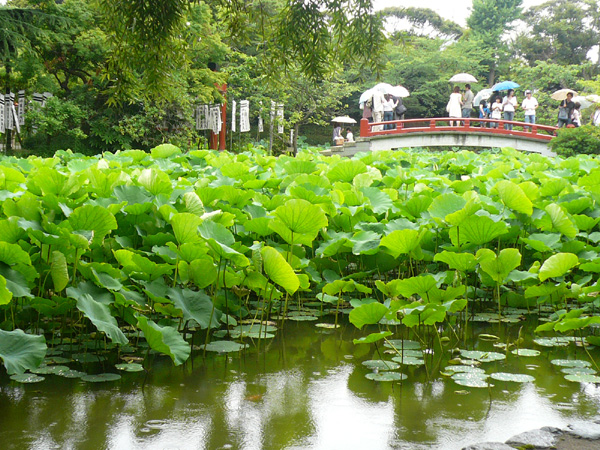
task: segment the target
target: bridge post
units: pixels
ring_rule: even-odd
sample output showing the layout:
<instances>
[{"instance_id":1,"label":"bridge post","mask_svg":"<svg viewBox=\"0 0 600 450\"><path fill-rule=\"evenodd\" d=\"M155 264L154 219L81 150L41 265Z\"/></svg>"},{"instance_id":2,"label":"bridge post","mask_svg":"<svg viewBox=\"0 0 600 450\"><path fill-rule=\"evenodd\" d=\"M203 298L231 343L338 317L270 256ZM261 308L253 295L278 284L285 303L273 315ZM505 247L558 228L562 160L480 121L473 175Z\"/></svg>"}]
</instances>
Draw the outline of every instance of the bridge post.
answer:
<instances>
[{"instance_id":1,"label":"bridge post","mask_svg":"<svg viewBox=\"0 0 600 450\"><path fill-rule=\"evenodd\" d=\"M370 134L369 123L368 119L364 118L362 118L360 122L360 137L368 137Z\"/></svg>"}]
</instances>

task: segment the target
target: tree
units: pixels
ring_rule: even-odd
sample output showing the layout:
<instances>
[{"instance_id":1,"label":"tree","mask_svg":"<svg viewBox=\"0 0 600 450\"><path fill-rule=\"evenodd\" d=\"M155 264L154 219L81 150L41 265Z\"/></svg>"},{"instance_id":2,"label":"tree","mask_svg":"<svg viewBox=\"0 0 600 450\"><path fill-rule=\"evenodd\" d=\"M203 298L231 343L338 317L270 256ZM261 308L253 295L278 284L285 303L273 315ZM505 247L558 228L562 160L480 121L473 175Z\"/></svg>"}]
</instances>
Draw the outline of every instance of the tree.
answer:
<instances>
[{"instance_id":1,"label":"tree","mask_svg":"<svg viewBox=\"0 0 600 450\"><path fill-rule=\"evenodd\" d=\"M469 39L476 41L487 54L489 57L481 62L488 68L488 82L490 86L494 83L496 76L496 69L500 64L508 59L508 47L503 40L505 33L513 29L512 23L520 17L522 0L473 0L472 12L467 20L467 24L470 29Z\"/></svg>"},{"instance_id":2,"label":"tree","mask_svg":"<svg viewBox=\"0 0 600 450\"><path fill-rule=\"evenodd\" d=\"M524 58L531 64L538 60L543 61L550 60L557 64L580 64L585 61L588 53L600 40L599 30L594 29L594 23L589 19L593 17L593 6L588 2L581 0L556 0L532 7L525 12L523 17L528 29L518 35L514 45L516 55Z\"/></svg>"},{"instance_id":3,"label":"tree","mask_svg":"<svg viewBox=\"0 0 600 450\"><path fill-rule=\"evenodd\" d=\"M406 20L410 26L409 33L424 36L432 36L431 29L441 37L444 37L456 39L462 36L464 30L457 24L440 16L433 10L426 8L402 7L392 7L381 10L379 13L381 17L388 20L393 18Z\"/></svg>"}]
</instances>

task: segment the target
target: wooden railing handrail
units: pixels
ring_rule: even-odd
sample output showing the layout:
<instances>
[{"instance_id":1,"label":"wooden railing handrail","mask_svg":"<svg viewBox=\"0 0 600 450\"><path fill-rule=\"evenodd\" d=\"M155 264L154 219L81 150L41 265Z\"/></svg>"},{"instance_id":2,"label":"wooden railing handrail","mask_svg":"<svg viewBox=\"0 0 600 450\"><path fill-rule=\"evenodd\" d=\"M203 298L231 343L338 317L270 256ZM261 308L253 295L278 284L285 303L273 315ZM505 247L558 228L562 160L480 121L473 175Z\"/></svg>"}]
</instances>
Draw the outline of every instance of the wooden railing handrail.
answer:
<instances>
[{"instance_id":1,"label":"wooden railing handrail","mask_svg":"<svg viewBox=\"0 0 600 450\"><path fill-rule=\"evenodd\" d=\"M366 119L362 119L360 125L360 137L385 136L412 133L427 133L445 131L457 131L471 133L482 133L497 134L507 136L516 136L547 141L551 140L555 135L557 127L545 125L499 119L460 118L452 117L442 117L438 118L424 118L400 120L396 120L384 122L370 122ZM395 129L373 131L374 126L395 125ZM513 126L513 130L504 130L504 124L509 124ZM483 124L497 124L497 128L481 126ZM410 125L426 124L424 126L410 126ZM451 127L448 122L455 122ZM514 127L520 128L522 129L514 129ZM475 123L480 126L474 126Z\"/></svg>"}]
</instances>

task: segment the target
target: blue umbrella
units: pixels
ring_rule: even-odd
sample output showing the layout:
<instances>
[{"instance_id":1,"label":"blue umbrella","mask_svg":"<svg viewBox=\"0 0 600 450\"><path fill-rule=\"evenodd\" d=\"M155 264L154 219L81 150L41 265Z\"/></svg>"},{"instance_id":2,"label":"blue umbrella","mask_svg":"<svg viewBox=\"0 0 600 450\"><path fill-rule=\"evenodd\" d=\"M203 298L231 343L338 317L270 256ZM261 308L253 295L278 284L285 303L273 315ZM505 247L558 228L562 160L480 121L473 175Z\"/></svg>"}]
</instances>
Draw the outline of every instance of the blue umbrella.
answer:
<instances>
[{"instance_id":1,"label":"blue umbrella","mask_svg":"<svg viewBox=\"0 0 600 450\"><path fill-rule=\"evenodd\" d=\"M494 91L500 91L512 89L516 89L516 88L520 87L520 85L512 81L507 80L496 84L490 88Z\"/></svg>"}]
</instances>

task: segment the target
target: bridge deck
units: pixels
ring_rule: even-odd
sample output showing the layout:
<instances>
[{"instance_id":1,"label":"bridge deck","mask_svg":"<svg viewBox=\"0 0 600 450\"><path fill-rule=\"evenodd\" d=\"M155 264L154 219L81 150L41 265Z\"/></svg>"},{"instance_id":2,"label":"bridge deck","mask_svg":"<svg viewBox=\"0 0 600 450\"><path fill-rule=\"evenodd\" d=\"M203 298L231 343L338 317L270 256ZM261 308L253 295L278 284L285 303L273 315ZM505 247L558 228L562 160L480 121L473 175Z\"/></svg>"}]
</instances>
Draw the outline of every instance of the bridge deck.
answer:
<instances>
[{"instance_id":1,"label":"bridge deck","mask_svg":"<svg viewBox=\"0 0 600 450\"><path fill-rule=\"evenodd\" d=\"M390 136L411 133L429 133L452 132L486 134L516 137L541 141L550 141L555 135L557 127L535 124L528 124L524 122L489 119L480 119L468 118L462 119L447 117L443 118L430 118L399 120L384 122L371 123L366 119L362 119L360 125L360 138L380 136ZM513 125L513 130L505 130L505 124ZM385 125L394 127L393 129L383 130Z\"/></svg>"}]
</instances>

